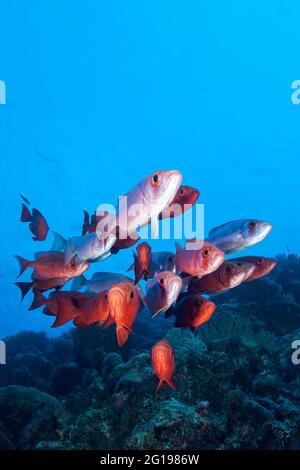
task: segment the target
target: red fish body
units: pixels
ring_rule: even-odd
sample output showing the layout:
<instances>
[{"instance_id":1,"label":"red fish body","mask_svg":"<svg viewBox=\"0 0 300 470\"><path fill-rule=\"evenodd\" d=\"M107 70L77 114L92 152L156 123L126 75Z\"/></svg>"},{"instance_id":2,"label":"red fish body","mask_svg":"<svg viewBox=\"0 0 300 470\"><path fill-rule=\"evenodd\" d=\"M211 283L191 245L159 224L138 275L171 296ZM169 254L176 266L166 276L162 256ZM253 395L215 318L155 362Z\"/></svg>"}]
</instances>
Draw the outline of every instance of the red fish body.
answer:
<instances>
[{"instance_id":1,"label":"red fish body","mask_svg":"<svg viewBox=\"0 0 300 470\"><path fill-rule=\"evenodd\" d=\"M174 308L167 312L166 313L166 317L173 315L175 316L175 320L174 327L187 327L193 330L197 329L200 325L208 321L211 317L215 311L215 304L211 301L203 297L198 294L192 295L186 295L181 298Z\"/></svg>"},{"instance_id":2,"label":"red fish body","mask_svg":"<svg viewBox=\"0 0 300 470\"><path fill-rule=\"evenodd\" d=\"M242 283L246 277L246 273L245 269L241 266L239 266L229 261L224 261L220 267L216 270L209 274L203 277L199 278L195 277L190 280L188 287L188 291L192 293L196 293L217 294L224 292L229 289L233 288Z\"/></svg>"},{"instance_id":3,"label":"red fish body","mask_svg":"<svg viewBox=\"0 0 300 470\"><path fill-rule=\"evenodd\" d=\"M194 276L204 276L216 270L221 265L224 260L224 253L219 249L206 241L195 240L195 241L189 243L190 249L183 249L177 242L176 247L176 273L185 273ZM194 245L193 249L190 248Z\"/></svg>"},{"instance_id":4,"label":"red fish body","mask_svg":"<svg viewBox=\"0 0 300 470\"><path fill-rule=\"evenodd\" d=\"M197 189L189 186L180 186L172 203L161 213L159 217L160 219L169 218L173 218L181 215L189 209L195 204L198 199L200 194Z\"/></svg>"},{"instance_id":5,"label":"red fish body","mask_svg":"<svg viewBox=\"0 0 300 470\"><path fill-rule=\"evenodd\" d=\"M138 254L134 253L134 265L135 281L136 285L142 279L147 280L151 275L151 248L148 243L144 242L137 245L137 253Z\"/></svg>"},{"instance_id":6,"label":"red fish body","mask_svg":"<svg viewBox=\"0 0 300 470\"><path fill-rule=\"evenodd\" d=\"M54 288L57 290L61 289L64 285L69 279L70 278L53 278L51 279L33 279L32 281L28 282L16 282L15 285L16 285L20 288L22 296L21 300L23 300L26 295L29 291L31 289L36 289L42 292L44 292Z\"/></svg>"},{"instance_id":7,"label":"red fish body","mask_svg":"<svg viewBox=\"0 0 300 470\"><path fill-rule=\"evenodd\" d=\"M63 252L40 252L34 261L30 261L17 255L16 258L19 262L20 266L20 272L18 278L27 268L31 268L34 270L32 275L33 279L38 279L43 280L57 278L65 278L70 279L84 273L89 268L89 263L85 261L81 262L76 262L75 258L72 258L69 262L65 263L65 257Z\"/></svg>"},{"instance_id":8,"label":"red fish body","mask_svg":"<svg viewBox=\"0 0 300 470\"><path fill-rule=\"evenodd\" d=\"M178 276L171 272L165 271L157 274L147 285L147 293L145 298L145 302L150 311L152 317L164 312L174 303L175 303L181 291L182 285L182 279Z\"/></svg>"},{"instance_id":9,"label":"red fish body","mask_svg":"<svg viewBox=\"0 0 300 470\"><path fill-rule=\"evenodd\" d=\"M247 256L243 257L240 257L230 260L234 263L239 263L242 267L244 263L249 264L253 266L253 271L249 273L249 275L245 278L244 282L248 282L262 277L269 274L276 266L277 264L275 260L271 258L267 258L258 256Z\"/></svg>"},{"instance_id":10,"label":"red fish body","mask_svg":"<svg viewBox=\"0 0 300 470\"><path fill-rule=\"evenodd\" d=\"M175 367L174 354L173 350L169 343L165 340L161 340L153 346L151 353L153 370L159 379L159 383L155 392L159 392L163 385L165 383L176 390L176 386L172 379Z\"/></svg>"},{"instance_id":11,"label":"red fish body","mask_svg":"<svg viewBox=\"0 0 300 470\"><path fill-rule=\"evenodd\" d=\"M121 347L127 340L129 335L132 331L132 327L139 309L139 296L136 287L130 282L122 282L117 284L116 284L108 291L109 313L109 317L106 326L108 326L113 323L116 323L117 342Z\"/></svg>"},{"instance_id":12,"label":"red fish body","mask_svg":"<svg viewBox=\"0 0 300 470\"><path fill-rule=\"evenodd\" d=\"M28 207L24 203L22 204L21 221L24 222L30 222L29 227L34 236L31 238L35 241L42 241L46 239L49 229L49 227L45 218L38 209L33 208L31 213Z\"/></svg>"}]
</instances>

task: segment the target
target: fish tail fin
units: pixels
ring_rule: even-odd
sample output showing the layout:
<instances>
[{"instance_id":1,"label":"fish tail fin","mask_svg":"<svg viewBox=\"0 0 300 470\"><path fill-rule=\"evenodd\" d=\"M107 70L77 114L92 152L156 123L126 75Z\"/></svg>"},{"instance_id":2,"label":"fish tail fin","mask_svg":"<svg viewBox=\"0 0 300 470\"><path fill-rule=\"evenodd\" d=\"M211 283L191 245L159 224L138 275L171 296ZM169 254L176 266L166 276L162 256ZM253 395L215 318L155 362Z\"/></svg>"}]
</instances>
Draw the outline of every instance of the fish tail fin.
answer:
<instances>
[{"instance_id":1,"label":"fish tail fin","mask_svg":"<svg viewBox=\"0 0 300 470\"><path fill-rule=\"evenodd\" d=\"M18 276L16 277L19 278L26 269L30 266L31 262L28 260L20 256L16 255L14 257L18 260L20 267L20 271Z\"/></svg>"},{"instance_id":2,"label":"fish tail fin","mask_svg":"<svg viewBox=\"0 0 300 470\"><path fill-rule=\"evenodd\" d=\"M22 204L22 208L20 220L22 222L31 222L32 220L32 216L28 207L23 203Z\"/></svg>"},{"instance_id":3,"label":"fish tail fin","mask_svg":"<svg viewBox=\"0 0 300 470\"><path fill-rule=\"evenodd\" d=\"M117 341L119 346L121 347L124 345L128 338L130 333L130 331L121 325L117 325L116 329Z\"/></svg>"},{"instance_id":4,"label":"fish tail fin","mask_svg":"<svg viewBox=\"0 0 300 470\"><path fill-rule=\"evenodd\" d=\"M54 231L52 231L54 238L52 245L49 251L64 251L64 250L66 246L66 240L63 236L58 233Z\"/></svg>"},{"instance_id":5,"label":"fish tail fin","mask_svg":"<svg viewBox=\"0 0 300 470\"><path fill-rule=\"evenodd\" d=\"M169 387L170 387L174 389L178 388L177 387L175 383L170 379L167 379L163 378L165 379L160 379L159 383L156 389L156 392L159 392L163 386L165 382Z\"/></svg>"},{"instance_id":6,"label":"fish tail fin","mask_svg":"<svg viewBox=\"0 0 300 470\"><path fill-rule=\"evenodd\" d=\"M33 292L34 297L32 303L28 309L30 311L38 308L47 303L47 298L42 295L41 291L35 288L34 287Z\"/></svg>"},{"instance_id":7,"label":"fish tail fin","mask_svg":"<svg viewBox=\"0 0 300 470\"><path fill-rule=\"evenodd\" d=\"M87 282L87 280L85 276L84 275L80 275L80 276L75 277L72 282L71 290L73 291L77 291L81 289Z\"/></svg>"},{"instance_id":8,"label":"fish tail fin","mask_svg":"<svg viewBox=\"0 0 300 470\"><path fill-rule=\"evenodd\" d=\"M33 284L33 282L16 282L15 285L16 285L20 288L22 297L21 296L21 301L22 301L31 288Z\"/></svg>"}]
</instances>

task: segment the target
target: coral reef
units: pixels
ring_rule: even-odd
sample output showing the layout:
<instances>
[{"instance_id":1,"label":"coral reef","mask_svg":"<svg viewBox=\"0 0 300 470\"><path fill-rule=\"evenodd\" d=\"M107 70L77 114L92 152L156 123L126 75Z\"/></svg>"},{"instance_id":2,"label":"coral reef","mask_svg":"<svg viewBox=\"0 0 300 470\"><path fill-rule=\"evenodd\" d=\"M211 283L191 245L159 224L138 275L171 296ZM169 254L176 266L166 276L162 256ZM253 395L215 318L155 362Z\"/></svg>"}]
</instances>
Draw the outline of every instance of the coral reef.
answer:
<instances>
[{"instance_id":1,"label":"coral reef","mask_svg":"<svg viewBox=\"0 0 300 470\"><path fill-rule=\"evenodd\" d=\"M293 364L291 360L293 339L300 339L300 259L294 255L278 257L278 267L268 278L245 284L214 299L219 304L213 318L195 333L184 329L170 329L170 320L158 319L152 323L143 312L134 325L135 333L123 348L118 348L113 331L94 328L79 330L72 329L58 338L50 339L43 333L23 332L6 339L9 360L7 365L0 367L0 449L231 449L300 449L300 367ZM160 393L155 393L157 378L151 370L150 347L164 335L174 349L176 364L174 379L178 389L163 387Z\"/></svg>"}]
</instances>

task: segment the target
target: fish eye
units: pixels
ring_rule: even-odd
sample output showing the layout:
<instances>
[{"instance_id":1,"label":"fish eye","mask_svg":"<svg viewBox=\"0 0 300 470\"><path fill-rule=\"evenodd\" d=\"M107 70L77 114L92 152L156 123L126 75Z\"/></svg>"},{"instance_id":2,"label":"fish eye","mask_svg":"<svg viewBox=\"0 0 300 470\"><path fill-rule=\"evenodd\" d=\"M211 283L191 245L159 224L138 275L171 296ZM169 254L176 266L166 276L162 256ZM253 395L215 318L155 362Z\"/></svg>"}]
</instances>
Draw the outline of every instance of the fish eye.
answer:
<instances>
[{"instance_id":1,"label":"fish eye","mask_svg":"<svg viewBox=\"0 0 300 470\"><path fill-rule=\"evenodd\" d=\"M131 299L135 298L134 297L134 293L135 292L131 291L130 296Z\"/></svg>"},{"instance_id":2,"label":"fish eye","mask_svg":"<svg viewBox=\"0 0 300 470\"><path fill-rule=\"evenodd\" d=\"M194 304L195 307L200 308L202 305L202 301L199 299L197 299Z\"/></svg>"},{"instance_id":3,"label":"fish eye","mask_svg":"<svg viewBox=\"0 0 300 470\"><path fill-rule=\"evenodd\" d=\"M257 264L259 264L259 265L263 263L264 259L265 258L258 258L257 260Z\"/></svg>"},{"instance_id":4,"label":"fish eye","mask_svg":"<svg viewBox=\"0 0 300 470\"><path fill-rule=\"evenodd\" d=\"M230 266L226 266L225 271L227 274L231 273L231 267Z\"/></svg>"},{"instance_id":5,"label":"fish eye","mask_svg":"<svg viewBox=\"0 0 300 470\"><path fill-rule=\"evenodd\" d=\"M250 230L254 230L256 226L257 225L255 221L250 221L252 222L249 222L248 226Z\"/></svg>"},{"instance_id":6,"label":"fish eye","mask_svg":"<svg viewBox=\"0 0 300 470\"><path fill-rule=\"evenodd\" d=\"M182 197L183 196L185 192L183 187L181 187L179 191L179 193Z\"/></svg>"},{"instance_id":7,"label":"fish eye","mask_svg":"<svg viewBox=\"0 0 300 470\"><path fill-rule=\"evenodd\" d=\"M159 183L159 176L160 175L157 174L153 175L153 176L151 180L151 185L154 187L158 185Z\"/></svg>"},{"instance_id":8,"label":"fish eye","mask_svg":"<svg viewBox=\"0 0 300 470\"><path fill-rule=\"evenodd\" d=\"M159 282L160 282L161 285L164 285L164 280L162 277Z\"/></svg>"},{"instance_id":9,"label":"fish eye","mask_svg":"<svg viewBox=\"0 0 300 470\"><path fill-rule=\"evenodd\" d=\"M205 249L202 254L203 257L206 258L209 256L209 250L207 249Z\"/></svg>"}]
</instances>

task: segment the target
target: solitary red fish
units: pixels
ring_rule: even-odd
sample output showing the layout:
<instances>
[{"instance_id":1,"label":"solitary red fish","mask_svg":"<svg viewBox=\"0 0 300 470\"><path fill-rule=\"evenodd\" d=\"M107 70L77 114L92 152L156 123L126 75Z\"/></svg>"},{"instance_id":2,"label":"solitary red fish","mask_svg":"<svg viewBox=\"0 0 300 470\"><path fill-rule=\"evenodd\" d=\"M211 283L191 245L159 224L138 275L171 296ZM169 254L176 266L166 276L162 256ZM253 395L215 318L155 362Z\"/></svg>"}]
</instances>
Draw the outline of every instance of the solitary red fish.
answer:
<instances>
[{"instance_id":1,"label":"solitary red fish","mask_svg":"<svg viewBox=\"0 0 300 470\"><path fill-rule=\"evenodd\" d=\"M117 284L116 284L108 291L109 311L109 316L106 325L106 327L113 323L116 323L116 327L117 341L120 347L124 345L132 331L132 327L139 309L139 295L135 286L130 282L122 282Z\"/></svg>"},{"instance_id":2,"label":"solitary red fish","mask_svg":"<svg viewBox=\"0 0 300 470\"><path fill-rule=\"evenodd\" d=\"M162 387L165 383L172 388L176 390L176 385L172 379L175 367L174 354L173 350L169 343L165 340L161 340L153 346L151 353L152 359L152 364L154 372L159 378L159 383L156 389L156 392L159 392Z\"/></svg>"},{"instance_id":3,"label":"solitary red fish","mask_svg":"<svg viewBox=\"0 0 300 470\"><path fill-rule=\"evenodd\" d=\"M38 209L33 208L31 213L29 208L22 202L21 221L24 222L30 222L29 227L34 236L31 238L35 241L42 241L46 239L49 229L49 227L45 218ZM22 196L23 200L26 199Z\"/></svg>"},{"instance_id":4,"label":"solitary red fish","mask_svg":"<svg viewBox=\"0 0 300 470\"><path fill-rule=\"evenodd\" d=\"M197 189L190 186L180 186L176 194L174 199L170 205L161 213L159 217L160 219L167 218L173 218L183 214L186 211L192 207L196 202L199 197L200 193Z\"/></svg>"},{"instance_id":5,"label":"solitary red fish","mask_svg":"<svg viewBox=\"0 0 300 470\"><path fill-rule=\"evenodd\" d=\"M74 277L79 276L85 272L89 268L89 263L85 261L78 262L74 256L69 262L65 263L65 254L62 252L44 252L36 253L36 260L30 261L20 256L14 256L19 261L20 267L20 272L18 278L26 269L31 268L34 270L32 277L35 279L69 278L70 279Z\"/></svg>"},{"instance_id":6,"label":"solitary red fish","mask_svg":"<svg viewBox=\"0 0 300 470\"><path fill-rule=\"evenodd\" d=\"M190 327L193 331L196 329L202 324L208 321L211 317L215 311L215 304L211 301L197 294L193 295L186 295L172 308L166 312L166 317L173 315L175 316L175 320L174 327Z\"/></svg>"},{"instance_id":7,"label":"solitary red fish","mask_svg":"<svg viewBox=\"0 0 300 470\"><path fill-rule=\"evenodd\" d=\"M133 252L134 260L135 283L136 284L142 279L147 280L151 275L151 248L148 243L142 241L137 247L137 254Z\"/></svg>"},{"instance_id":8,"label":"solitary red fish","mask_svg":"<svg viewBox=\"0 0 300 470\"><path fill-rule=\"evenodd\" d=\"M233 263L237 263L243 265L244 263L252 265L254 269L252 271L245 279L244 282L248 282L262 277L268 274L275 268L277 264L275 260L271 258L267 258L258 256L247 256L235 258L231 260Z\"/></svg>"}]
</instances>

